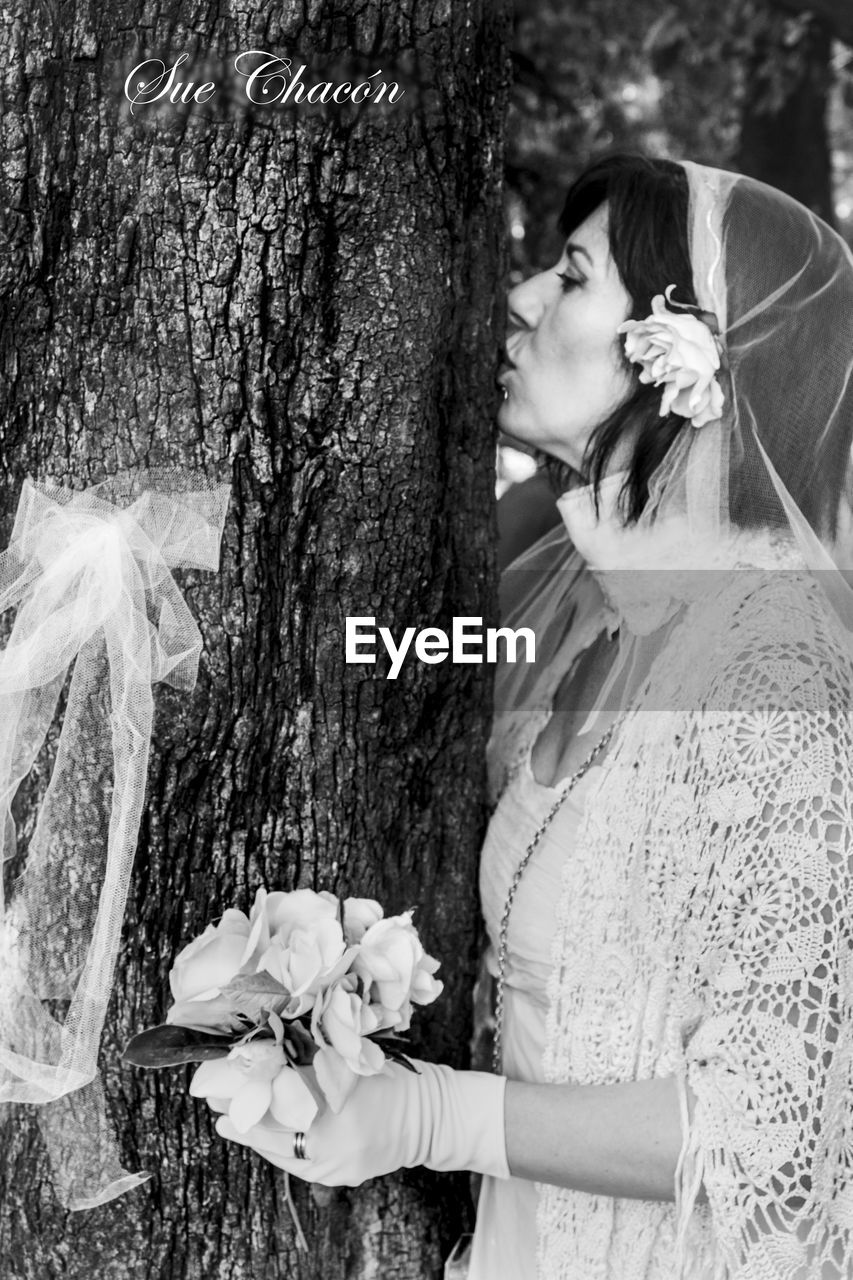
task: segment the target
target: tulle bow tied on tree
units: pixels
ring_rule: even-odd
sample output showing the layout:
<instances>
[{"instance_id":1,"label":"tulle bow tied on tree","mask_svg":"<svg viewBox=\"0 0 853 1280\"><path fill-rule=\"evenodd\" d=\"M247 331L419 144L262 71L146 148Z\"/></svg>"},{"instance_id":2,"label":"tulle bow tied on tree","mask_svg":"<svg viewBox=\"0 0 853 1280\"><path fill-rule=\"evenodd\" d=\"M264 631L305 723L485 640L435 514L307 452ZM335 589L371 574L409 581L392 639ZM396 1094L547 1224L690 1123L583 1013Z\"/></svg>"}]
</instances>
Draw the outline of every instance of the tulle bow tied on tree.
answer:
<instances>
[{"instance_id":1,"label":"tulle bow tied on tree","mask_svg":"<svg viewBox=\"0 0 853 1280\"><path fill-rule=\"evenodd\" d=\"M194 687L202 644L200 632L172 574L178 568L216 569L229 488L177 470L123 476L82 492L25 480L8 551L0 555L0 611L18 608L0 663L0 799L4 820L0 836L6 879L0 928L0 1101L39 1104L39 1120L50 1151L57 1194L69 1208L89 1207L114 1197L141 1179L122 1170L106 1120L97 1068L98 1047L111 991L130 874L142 813L153 718L152 683L162 680L185 690ZM11 802L35 763L48 784L35 787L41 803L19 860ZM59 739L50 731L70 671Z\"/></svg>"}]
</instances>

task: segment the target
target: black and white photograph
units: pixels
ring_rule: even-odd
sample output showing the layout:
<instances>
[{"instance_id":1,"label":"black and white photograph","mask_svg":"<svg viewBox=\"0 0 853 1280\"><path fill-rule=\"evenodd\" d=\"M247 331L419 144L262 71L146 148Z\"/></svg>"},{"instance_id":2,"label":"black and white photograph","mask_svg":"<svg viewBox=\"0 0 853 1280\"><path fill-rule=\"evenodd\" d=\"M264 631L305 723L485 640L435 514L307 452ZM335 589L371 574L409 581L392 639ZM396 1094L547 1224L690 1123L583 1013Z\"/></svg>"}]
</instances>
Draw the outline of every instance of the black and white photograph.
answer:
<instances>
[{"instance_id":1,"label":"black and white photograph","mask_svg":"<svg viewBox=\"0 0 853 1280\"><path fill-rule=\"evenodd\" d=\"M853 7L848 0L223 0L0 0L0 1280L853 1280Z\"/></svg>"}]
</instances>

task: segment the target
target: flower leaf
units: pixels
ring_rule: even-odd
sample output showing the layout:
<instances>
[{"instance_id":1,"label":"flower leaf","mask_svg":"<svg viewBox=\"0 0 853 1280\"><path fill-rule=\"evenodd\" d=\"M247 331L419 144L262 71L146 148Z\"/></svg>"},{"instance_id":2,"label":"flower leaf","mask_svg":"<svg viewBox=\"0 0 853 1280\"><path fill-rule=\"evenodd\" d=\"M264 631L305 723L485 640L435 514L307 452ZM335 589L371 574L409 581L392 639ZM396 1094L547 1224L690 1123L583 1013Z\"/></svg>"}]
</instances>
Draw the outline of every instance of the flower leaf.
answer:
<instances>
[{"instance_id":1,"label":"flower leaf","mask_svg":"<svg viewBox=\"0 0 853 1280\"><path fill-rule=\"evenodd\" d=\"M317 1050L317 1046L310 1032L301 1020L293 1020L286 1023L284 1045L285 1051L293 1064L303 1066L310 1065Z\"/></svg>"},{"instance_id":2,"label":"flower leaf","mask_svg":"<svg viewBox=\"0 0 853 1280\"><path fill-rule=\"evenodd\" d=\"M285 1000L289 999L290 993L281 983L265 970L255 974L240 975L234 978L225 986L221 990L221 995L238 998L242 995L268 995L281 998Z\"/></svg>"},{"instance_id":3,"label":"flower leaf","mask_svg":"<svg viewBox=\"0 0 853 1280\"><path fill-rule=\"evenodd\" d=\"M145 1030L132 1037L121 1054L122 1060L134 1066L152 1069L175 1066L193 1062L200 1062L226 1056L235 1041L231 1035L224 1036L201 1032L175 1024L162 1024Z\"/></svg>"},{"instance_id":4,"label":"flower leaf","mask_svg":"<svg viewBox=\"0 0 853 1280\"><path fill-rule=\"evenodd\" d=\"M396 1047L401 1051L411 1048L411 1043L408 1038L395 1034L393 1030L389 1029L383 1029L370 1033L366 1038L378 1042L384 1050L388 1051L388 1046Z\"/></svg>"},{"instance_id":5,"label":"flower leaf","mask_svg":"<svg viewBox=\"0 0 853 1280\"><path fill-rule=\"evenodd\" d=\"M407 1056L399 1049L393 1046L388 1047L387 1042L383 1042L383 1049L387 1058L403 1066L414 1074L421 1074Z\"/></svg>"}]
</instances>

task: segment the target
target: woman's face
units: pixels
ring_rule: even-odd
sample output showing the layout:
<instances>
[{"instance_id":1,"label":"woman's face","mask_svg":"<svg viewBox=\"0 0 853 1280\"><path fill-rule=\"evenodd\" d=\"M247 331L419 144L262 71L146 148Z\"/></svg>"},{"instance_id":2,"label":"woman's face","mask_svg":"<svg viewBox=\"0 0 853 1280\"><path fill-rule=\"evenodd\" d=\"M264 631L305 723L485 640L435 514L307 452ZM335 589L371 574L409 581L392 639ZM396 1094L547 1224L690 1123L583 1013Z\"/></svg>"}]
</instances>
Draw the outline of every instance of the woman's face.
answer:
<instances>
[{"instance_id":1,"label":"woman's face","mask_svg":"<svg viewBox=\"0 0 853 1280\"><path fill-rule=\"evenodd\" d=\"M619 324L630 316L631 303L609 251L607 208L603 205L574 231L555 267L536 275L515 287L508 296L507 362L497 378L505 394L496 419L501 430L516 441L559 458L580 472L587 442L593 430L629 396L634 382L623 364L621 343L616 331ZM622 458L614 455L611 466L622 465Z\"/></svg>"}]
</instances>

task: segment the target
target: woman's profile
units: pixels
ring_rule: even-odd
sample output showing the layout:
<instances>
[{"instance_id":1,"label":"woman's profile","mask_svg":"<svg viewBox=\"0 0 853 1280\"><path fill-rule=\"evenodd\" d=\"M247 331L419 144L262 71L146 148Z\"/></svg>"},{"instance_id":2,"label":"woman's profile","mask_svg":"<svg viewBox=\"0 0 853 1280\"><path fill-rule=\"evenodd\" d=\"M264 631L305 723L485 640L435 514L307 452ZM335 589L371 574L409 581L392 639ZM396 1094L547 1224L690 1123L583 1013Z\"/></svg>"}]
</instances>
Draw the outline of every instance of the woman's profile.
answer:
<instances>
[{"instance_id":1,"label":"woman's profile","mask_svg":"<svg viewBox=\"0 0 853 1280\"><path fill-rule=\"evenodd\" d=\"M779 1280L849 1276L853 1249L853 720L853 594L844 575L853 556L843 544L853 417L853 257L838 235L802 206L755 180L693 164L618 155L593 163L570 188L559 227L566 241L559 262L511 291L500 429L549 458L562 522L510 567L505 578L506 622L535 629L537 664L499 669L490 762L494 808L482 856L480 887L496 990L494 1071L461 1071L425 1063L361 1080L340 1115L322 1114L300 1139L265 1122L242 1136L222 1118L216 1128L305 1180L348 1185L410 1165L484 1173L469 1271L472 1280L653 1280L679 1276Z\"/></svg>"}]
</instances>

